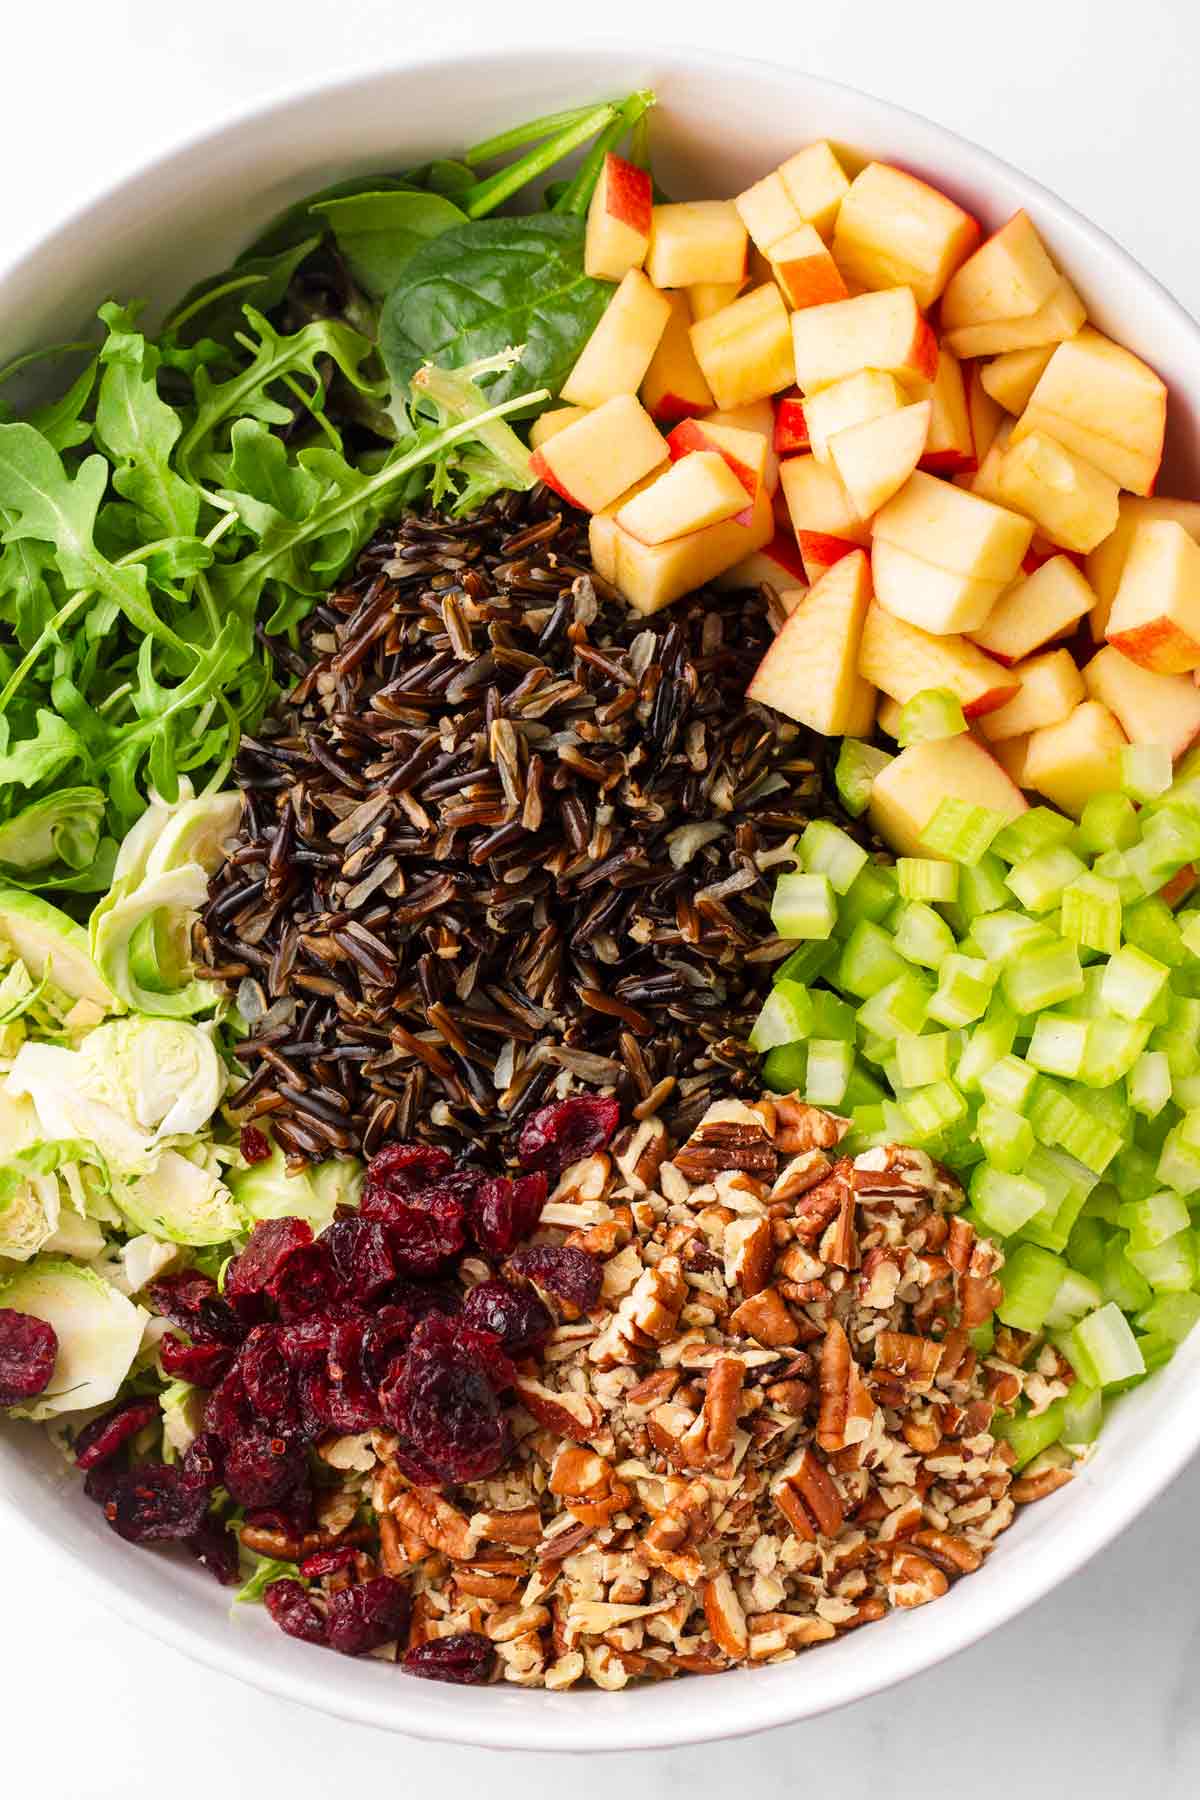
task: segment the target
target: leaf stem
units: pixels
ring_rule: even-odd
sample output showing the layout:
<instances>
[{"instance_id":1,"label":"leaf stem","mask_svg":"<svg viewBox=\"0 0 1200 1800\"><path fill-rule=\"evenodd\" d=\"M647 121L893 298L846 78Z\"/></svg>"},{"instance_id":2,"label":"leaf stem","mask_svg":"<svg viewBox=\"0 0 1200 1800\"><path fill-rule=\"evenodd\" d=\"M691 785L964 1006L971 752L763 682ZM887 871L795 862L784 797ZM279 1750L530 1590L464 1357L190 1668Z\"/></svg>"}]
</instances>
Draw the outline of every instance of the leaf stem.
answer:
<instances>
[{"instance_id":1,"label":"leaf stem","mask_svg":"<svg viewBox=\"0 0 1200 1800\"><path fill-rule=\"evenodd\" d=\"M200 312L231 293L253 286L260 285L269 278L263 273L257 272L236 277L197 296L190 304L168 318L162 328L164 334L176 332Z\"/></svg>"},{"instance_id":2,"label":"leaf stem","mask_svg":"<svg viewBox=\"0 0 1200 1800\"><path fill-rule=\"evenodd\" d=\"M30 351L14 359L0 369L0 384L4 383L23 369L40 361L83 352L95 352L97 348L96 342L78 340L61 343Z\"/></svg>"},{"instance_id":3,"label":"leaf stem","mask_svg":"<svg viewBox=\"0 0 1200 1800\"><path fill-rule=\"evenodd\" d=\"M609 124L617 115L617 109L609 103L589 111L544 144L538 146L516 161L465 191L459 198L459 204L470 219L478 219L491 212Z\"/></svg>"},{"instance_id":4,"label":"leaf stem","mask_svg":"<svg viewBox=\"0 0 1200 1800\"><path fill-rule=\"evenodd\" d=\"M599 135L585 157L571 182L552 208L554 212L581 216L586 213L608 152L614 149L628 130L633 128L655 102L653 91L646 90L634 94L624 103L618 115Z\"/></svg>"},{"instance_id":5,"label":"leaf stem","mask_svg":"<svg viewBox=\"0 0 1200 1800\"><path fill-rule=\"evenodd\" d=\"M34 643L12 672L0 693L0 715L4 714L10 701L43 652L54 641L59 627L67 622L83 605L94 597L94 589L84 588L71 597L43 627Z\"/></svg>"},{"instance_id":6,"label":"leaf stem","mask_svg":"<svg viewBox=\"0 0 1200 1800\"><path fill-rule=\"evenodd\" d=\"M472 168L530 143L536 142L573 124L594 109L589 105L546 115L512 128L483 141L464 152L460 160Z\"/></svg>"}]
</instances>

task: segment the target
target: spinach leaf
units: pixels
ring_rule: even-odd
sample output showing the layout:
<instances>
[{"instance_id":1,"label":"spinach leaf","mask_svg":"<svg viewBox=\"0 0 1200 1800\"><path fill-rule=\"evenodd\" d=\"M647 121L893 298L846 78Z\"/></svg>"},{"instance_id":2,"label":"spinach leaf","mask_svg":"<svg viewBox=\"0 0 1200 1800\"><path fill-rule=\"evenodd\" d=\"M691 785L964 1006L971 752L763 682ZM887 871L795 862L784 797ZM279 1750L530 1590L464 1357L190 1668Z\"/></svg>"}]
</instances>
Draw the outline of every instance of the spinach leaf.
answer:
<instances>
[{"instance_id":1,"label":"spinach leaf","mask_svg":"<svg viewBox=\"0 0 1200 1800\"><path fill-rule=\"evenodd\" d=\"M293 248L313 233L312 209L324 202L384 191L412 190L416 184L407 178L377 174L350 178L330 185L293 204L271 222L235 261L234 269L239 270L258 259L272 257Z\"/></svg>"},{"instance_id":2,"label":"spinach leaf","mask_svg":"<svg viewBox=\"0 0 1200 1800\"><path fill-rule=\"evenodd\" d=\"M449 159L437 159L418 168L405 171L401 179L414 186L433 193L453 197L464 192L475 184L476 178L474 171L466 162Z\"/></svg>"},{"instance_id":3,"label":"spinach leaf","mask_svg":"<svg viewBox=\"0 0 1200 1800\"><path fill-rule=\"evenodd\" d=\"M322 233L309 222L308 234L274 255L240 256L235 267L194 285L175 309L166 329L172 338L185 345L193 343L201 331L211 339L230 340L242 326L244 304L251 301L260 312L269 311L281 302L297 269L320 245Z\"/></svg>"},{"instance_id":4,"label":"spinach leaf","mask_svg":"<svg viewBox=\"0 0 1200 1800\"><path fill-rule=\"evenodd\" d=\"M612 296L613 286L587 277L583 267L584 223L575 216L539 216L477 220L444 233L415 255L383 305L379 344L387 370L401 392L426 361L453 369L494 356L509 347L523 345L520 363L498 376L486 392L493 405L543 387L556 395Z\"/></svg>"},{"instance_id":5,"label":"spinach leaf","mask_svg":"<svg viewBox=\"0 0 1200 1800\"><path fill-rule=\"evenodd\" d=\"M429 240L466 221L466 215L450 200L438 194L397 191L383 191L318 202L310 210L328 222L339 249L357 283L373 298L380 299L393 287L412 258Z\"/></svg>"}]
</instances>

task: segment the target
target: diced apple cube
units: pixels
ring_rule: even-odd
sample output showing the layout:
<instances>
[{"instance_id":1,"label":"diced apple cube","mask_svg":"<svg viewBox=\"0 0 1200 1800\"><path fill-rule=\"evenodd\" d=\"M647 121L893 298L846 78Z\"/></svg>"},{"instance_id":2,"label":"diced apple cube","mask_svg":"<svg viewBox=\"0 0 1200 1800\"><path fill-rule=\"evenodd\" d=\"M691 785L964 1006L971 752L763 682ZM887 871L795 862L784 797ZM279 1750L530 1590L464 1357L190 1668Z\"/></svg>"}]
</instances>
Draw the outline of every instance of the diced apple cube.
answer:
<instances>
[{"instance_id":1,"label":"diced apple cube","mask_svg":"<svg viewBox=\"0 0 1200 1800\"><path fill-rule=\"evenodd\" d=\"M712 409L713 397L692 350L690 334L692 318L687 292L675 289L667 295L671 312L642 383L641 395L644 406L656 422L664 426L671 426L686 418L700 415Z\"/></svg>"},{"instance_id":2,"label":"diced apple cube","mask_svg":"<svg viewBox=\"0 0 1200 1800\"><path fill-rule=\"evenodd\" d=\"M683 422L668 435L668 448L672 461L697 452L711 451L721 456L743 489L743 505L753 502L764 483L769 447L767 438L760 432L714 423L708 420L689 420Z\"/></svg>"},{"instance_id":3,"label":"diced apple cube","mask_svg":"<svg viewBox=\"0 0 1200 1800\"><path fill-rule=\"evenodd\" d=\"M680 459L644 492L626 504L617 515L618 526L645 544L656 545L666 543L746 511L747 491L720 452L701 450Z\"/></svg>"},{"instance_id":4,"label":"diced apple cube","mask_svg":"<svg viewBox=\"0 0 1200 1800\"><path fill-rule=\"evenodd\" d=\"M635 609L649 615L711 581L771 541L774 531L774 519L770 500L764 491L759 497L748 527L731 518L661 545L645 545L617 525L615 529L615 584Z\"/></svg>"},{"instance_id":5,"label":"diced apple cube","mask_svg":"<svg viewBox=\"0 0 1200 1800\"><path fill-rule=\"evenodd\" d=\"M876 369L868 368L833 383L804 400L804 413L812 452L819 462L831 462L828 445L831 436L853 426L900 410L906 404L906 396L895 377Z\"/></svg>"},{"instance_id":6,"label":"diced apple cube","mask_svg":"<svg viewBox=\"0 0 1200 1800\"><path fill-rule=\"evenodd\" d=\"M764 284L734 301L722 311L691 325L691 339L696 358L720 408L727 409L765 398L793 384L795 377L792 343L786 309L777 286Z\"/></svg>"},{"instance_id":7,"label":"diced apple cube","mask_svg":"<svg viewBox=\"0 0 1200 1800\"><path fill-rule=\"evenodd\" d=\"M1055 543L1069 550L1088 552L1112 532L1117 523L1119 487L1111 477L1039 429L1018 439L1019 420L1004 452L996 477L998 490L1006 504L1033 519Z\"/></svg>"},{"instance_id":8,"label":"diced apple cube","mask_svg":"<svg viewBox=\"0 0 1200 1800\"><path fill-rule=\"evenodd\" d=\"M829 239L834 232L839 208L850 184L843 167L828 142L820 141L809 145L785 161L777 171L802 220L814 225L824 238Z\"/></svg>"},{"instance_id":9,"label":"diced apple cube","mask_svg":"<svg viewBox=\"0 0 1200 1800\"><path fill-rule=\"evenodd\" d=\"M872 786L867 816L872 828L899 856L930 857L938 855L923 842L922 834L945 797L955 798L993 810L1012 820L1028 810L1028 802L992 756L969 733L917 743L904 750L878 774Z\"/></svg>"},{"instance_id":10,"label":"diced apple cube","mask_svg":"<svg viewBox=\"0 0 1200 1800\"><path fill-rule=\"evenodd\" d=\"M860 546L850 540L826 533L803 531L797 533L797 545L801 556L806 578L813 585L839 561Z\"/></svg>"},{"instance_id":11,"label":"diced apple cube","mask_svg":"<svg viewBox=\"0 0 1200 1800\"><path fill-rule=\"evenodd\" d=\"M1130 660L1111 645L1104 646L1081 671L1089 695L1109 707L1132 743L1166 746L1176 761L1200 735L1200 691L1189 675L1165 675L1149 670Z\"/></svg>"},{"instance_id":12,"label":"diced apple cube","mask_svg":"<svg viewBox=\"0 0 1200 1800\"><path fill-rule=\"evenodd\" d=\"M1026 782L1063 811L1078 817L1089 797L1118 789L1121 784L1121 752L1127 741L1113 713L1099 701L1083 701L1066 719L1031 733L1025 760Z\"/></svg>"},{"instance_id":13,"label":"diced apple cube","mask_svg":"<svg viewBox=\"0 0 1200 1800\"><path fill-rule=\"evenodd\" d=\"M771 251L769 262L770 269L789 307L794 310L848 298L849 289L829 250L815 227L810 224L799 224L793 231L776 242Z\"/></svg>"},{"instance_id":14,"label":"diced apple cube","mask_svg":"<svg viewBox=\"0 0 1200 1800\"><path fill-rule=\"evenodd\" d=\"M991 752L1004 771L1018 788L1025 789L1030 787L1026 770L1026 766L1030 737L1026 735L1005 739L989 745Z\"/></svg>"},{"instance_id":15,"label":"diced apple cube","mask_svg":"<svg viewBox=\"0 0 1200 1800\"><path fill-rule=\"evenodd\" d=\"M811 444L802 396L797 391L779 397L775 404L775 420L773 438L774 449L779 456L789 456L809 449Z\"/></svg>"},{"instance_id":16,"label":"diced apple cube","mask_svg":"<svg viewBox=\"0 0 1200 1800\"><path fill-rule=\"evenodd\" d=\"M921 467L929 472L950 474L973 471L977 464L965 383L961 365L949 349L942 345L939 351L937 368L930 396L932 411Z\"/></svg>"},{"instance_id":17,"label":"diced apple cube","mask_svg":"<svg viewBox=\"0 0 1200 1800\"><path fill-rule=\"evenodd\" d=\"M927 399L880 417L851 426L835 434L829 441L830 457L858 513L866 518L874 514L905 484L919 463L926 444L932 407Z\"/></svg>"},{"instance_id":18,"label":"diced apple cube","mask_svg":"<svg viewBox=\"0 0 1200 1800\"><path fill-rule=\"evenodd\" d=\"M618 533L615 516L628 501L651 486L670 465L663 462L602 509L592 514L589 523L589 552L594 571L604 580L615 586L617 575L616 547Z\"/></svg>"},{"instance_id":19,"label":"diced apple cube","mask_svg":"<svg viewBox=\"0 0 1200 1800\"><path fill-rule=\"evenodd\" d=\"M1044 653L1014 667L1011 674L1020 681L1019 691L1002 707L987 714L979 720L979 729L985 740L996 741L1023 735L1065 719L1085 697L1084 682L1068 650L1062 649Z\"/></svg>"},{"instance_id":20,"label":"diced apple cube","mask_svg":"<svg viewBox=\"0 0 1200 1800\"><path fill-rule=\"evenodd\" d=\"M1001 707L1017 693L1019 684L1012 672L997 664L964 638L932 635L886 611L877 601L870 607L863 631L859 668L867 679L901 705L925 689L945 687L957 696L968 719Z\"/></svg>"},{"instance_id":21,"label":"diced apple cube","mask_svg":"<svg viewBox=\"0 0 1200 1800\"><path fill-rule=\"evenodd\" d=\"M918 309L911 288L898 287L820 306L809 307L790 315L795 357L795 380L806 396L860 370L873 369L892 373L903 379L931 382L936 374L938 347L930 327Z\"/></svg>"},{"instance_id":22,"label":"diced apple cube","mask_svg":"<svg viewBox=\"0 0 1200 1800\"><path fill-rule=\"evenodd\" d=\"M747 697L771 707L826 735L844 734L858 694L858 655L863 624L871 598L870 567L865 553L859 550L834 566L790 613L747 687Z\"/></svg>"},{"instance_id":23,"label":"diced apple cube","mask_svg":"<svg viewBox=\"0 0 1200 1800\"><path fill-rule=\"evenodd\" d=\"M772 400L766 397L745 404L722 409L715 409L703 415L700 423L740 431L756 433L762 437L766 446L766 455L762 477L769 495L774 496L778 488L779 478L779 459L774 450L774 408Z\"/></svg>"},{"instance_id":24,"label":"diced apple cube","mask_svg":"<svg viewBox=\"0 0 1200 1800\"><path fill-rule=\"evenodd\" d=\"M870 527L857 513L836 471L820 463L812 455L787 458L780 465L780 483L794 531L803 551L803 533L821 534L864 547L870 540Z\"/></svg>"},{"instance_id":25,"label":"diced apple cube","mask_svg":"<svg viewBox=\"0 0 1200 1800\"><path fill-rule=\"evenodd\" d=\"M877 705L879 697L878 692L862 675L856 674L844 728L844 735L860 738L870 738L874 729Z\"/></svg>"},{"instance_id":26,"label":"diced apple cube","mask_svg":"<svg viewBox=\"0 0 1200 1800\"><path fill-rule=\"evenodd\" d=\"M534 453L531 462L532 471L571 504L587 511L599 511L668 458L667 443L634 395L618 395L569 425Z\"/></svg>"},{"instance_id":27,"label":"diced apple cube","mask_svg":"<svg viewBox=\"0 0 1200 1800\"><path fill-rule=\"evenodd\" d=\"M657 292L640 269L630 269L621 282L561 389L561 398L568 403L597 407L618 394L637 394L672 313L668 296Z\"/></svg>"},{"instance_id":28,"label":"diced apple cube","mask_svg":"<svg viewBox=\"0 0 1200 1800\"><path fill-rule=\"evenodd\" d=\"M529 441L531 450L536 451L565 428L583 417L589 409L579 406L558 406L543 412L534 422L530 430Z\"/></svg>"},{"instance_id":29,"label":"diced apple cube","mask_svg":"<svg viewBox=\"0 0 1200 1800\"><path fill-rule=\"evenodd\" d=\"M716 200L656 205L653 209L650 245L645 266L653 285L660 288L688 287L700 283L740 283L745 274L748 234L733 202Z\"/></svg>"},{"instance_id":30,"label":"diced apple cube","mask_svg":"<svg viewBox=\"0 0 1200 1800\"><path fill-rule=\"evenodd\" d=\"M777 169L737 196L734 203L754 245L765 254L769 254L773 245L787 236L804 222Z\"/></svg>"},{"instance_id":31,"label":"diced apple cube","mask_svg":"<svg viewBox=\"0 0 1200 1800\"><path fill-rule=\"evenodd\" d=\"M1007 588L981 628L971 633L974 641L988 654L1007 664L1019 663L1039 648L1066 634L1074 624L1095 606L1095 596L1084 576L1068 556L1058 554L1041 564L1035 571Z\"/></svg>"},{"instance_id":32,"label":"diced apple cube","mask_svg":"<svg viewBox=\"0 0 1200 1800\"><path fill-rule=\"evenodd\" d=\"M1053 345L1033 349L1009 351L980 366L980 379L984 390L1007 412L1014 415L1021 414L1055 351Z\"/></svg>"},{"instance_id":33,"label":"diced apple cube","mask_svg":"<svg viewBox=\"0 0 1200 1800\"><path fill-rule=\"evenodd\" d=\"M954 271L974 249L980 236L978 222L941 192L899 169L874 161L856 176L841 203L834 239L834 256L846 277L870 290L906 285L912 288L919 306L926 309L939 297Z\"/></svg>"},{"instance_id":34,"label":"diced apple cube","mask_svg":"<svg viewBox=\"0 0 1200 1800\"><path fill-rule=\"evenodd\" d=\"M707 319L729 306L746 288L748 279L744 278L740 281L723 283L707 282L690 285L686 290L693 323Z\"/></svg>"},{"instance_id":35,"label":"diced apple cube","mask_svg":"<svg viewBox=\"0 0 1200 1800\"><path fill-rule=\"evenodd\" d=\"M795 604L807 591L809 583L804 563L791 532L778 531L765 547L754 552L720 576L714 584L723 589L751 588L767 582L787 604L788 598Z\"/></svg>"},{"instance_id":36,"label":"diced apple cube","mask_svg":"<svg viewBox=\"0 0 1200 1800\"><path fill-rule=\"evenodd\" d=\"M585 241L585 273L592 278L619 281L632 269L642 267L650 242L654 190L649 172L611 152L607 154L589 207Z\"/></svg>"},{"instance_id":37,"label":"diced apple cube","mask_svg":"<svg viewBox=\"0 0 1200 1800\"><path fill-rule=\"evenodd\" d=\"M1057 285L1042 307L1027 316L985 322L945 330L945 340L960 358L987 356L1057 344L1070 338L1081 328L1086 319L1086 310L1080 297L1065 277L1060 277Z\"/></svg>"},{"instance_id":38,"label":"diced apple cube","mask_svg":"<svg viewBox=\"0 0 1200 1800\"><path fill-rule=\"evenodd\" d=\"M980 364L971 365L967 380L967 400L974 454L977 464L982 464L1002 423L1003 410L982 385Z\"/></svg>"},{"instance_id":39,"label":"diced apple cube","mask_svg":"<svg viewBox=\"0 0 1200 1800\"><path fill-rule=\"evenodd\" d=\"M1003 591L1004 584L947 570L888 540L876 538L872 552L873 573L879 601L891 614L937 637L976 630L987 619Z\"/></svg>"},{"instance_id":40,"label":"diced apple cube","mask_svg":"<svg viewBox=\"0 0 1200 1800\"><path fill-rule=\"evenodd\" d=\"M919 470L874 521L874 540L890 542L945 570L1005 586L1016 577L1033 534L1033 524L1020 515Z\"/></svg>"},{"instance_id":41,"label":"diced apple cube","mask_svg":"<svg viewBox=\"0 0 1200 1800\"><path fill-rule=\"evenodd\" d=\"M1072 338L1055 349L1014 431L1014 442L1040 428L1123 487L1139 495L1150 495L1162 456L1166 414L1166 385L1140 358L1087 325Z\"/></svg>"},{"instance_id":42,"label":"diced apple cube","mask_svg":"<svg viewBox=\"0 0 1200 1800\"><path fill-rule=\"evenodd\" d=\"M1021 209L975 251L948 282L940 314L943 328L951 331L960 327L1031 317L1047 304L1060 278L1027 214Z\"/></svg>"},{"instance_id":43,"label":"diced apple cube","mask_svg":"<svg viewBox=\"0 0 1200 1800\"><path fill-rule=\"evenodd\" d=\"M1092 636L1096 642L1104 641L1111 606L1116 594L1134 532L1138 524L1155 519L1174 519L1196 542L1200 544L1200 502L1122 495L1119 504L1119 515L1116 529L1087 556L1086 574L1098 598L1091 617Z\"/></svg>"},{"instance_id":44,"label":"diced apple cube","mask_svg":"<svg viewBox=\"0 0 1200 1800\"><path fill-rule=\"evenodd\" d=\"M1141 522L1135 529L1108 622L1107 640L1132 660L1161 674L1179 674L1200 666L1200 547L1177 520L1160 519Z\"/></svg>"},{"instance_id":45,"label":"diced apple cube","mask_svg":"<svg viewBox=\"0 0 1200 1800\"><path fill-rule=\"evenodd\" d=\"M988 449L975 472L955 478L956 483L982 499L997 505L1004 505L999 484L999 477L1015 421L1008 417L1003 417Z\"/></svg>"},{"instance_id":46,"label":"diced apple cube","mask_svg":"<svg viewBox=\"0 0 1200 1800\"><path fill-rule=\"evenodd\" d=\"M876 723L879 730L894 739L898 739L903 706L888 695L882 695L878 701L876 717Z\"/></svg>"}]
</instances>

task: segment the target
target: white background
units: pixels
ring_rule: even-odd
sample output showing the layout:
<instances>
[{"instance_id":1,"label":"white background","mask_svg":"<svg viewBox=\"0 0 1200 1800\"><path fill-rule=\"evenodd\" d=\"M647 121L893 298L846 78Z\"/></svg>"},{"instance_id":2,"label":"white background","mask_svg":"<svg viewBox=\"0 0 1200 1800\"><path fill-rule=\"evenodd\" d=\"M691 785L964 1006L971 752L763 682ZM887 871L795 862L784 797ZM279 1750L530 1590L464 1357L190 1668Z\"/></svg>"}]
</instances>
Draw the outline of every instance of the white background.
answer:
<instances>
[{"instance_id":1,"label":"white background","mask_svg":"<svg viewBox=\"0 0 1200 1800\"><path fill-rule=\"evenodd\" d=\"M387 1736L302 1712L195 1667L136 1634L46 1572L35 1535L14 1518L1 1519L0 1706L5 1746L4 1792L28 1800L243 1800L304 1800L399 1789L405 1800L507 1800L558 1790L582 1800L609 1796L772 1796L807 1790L843 1799L940 1793L969 1800L1145 1794L1175 1800L1200 1792L1200 1468L1194 1467L1112 1550L1025 1617L944 1668L834 1717L755 1739L658 1755L575 1761L457 1750ZM925 112L1024 167L1110 231L1200 313L1200 246L1195 199L1196 78L1200 55L1200 8L1188 0L792 0L603 0L602 10L564 0L140 0L10 0L0 8L0 224L4 258L119 176L186 136L291 86L441 49L579 38L585 18L611 39L690 43L806 67Z\"/></svg>"}]
</instances>

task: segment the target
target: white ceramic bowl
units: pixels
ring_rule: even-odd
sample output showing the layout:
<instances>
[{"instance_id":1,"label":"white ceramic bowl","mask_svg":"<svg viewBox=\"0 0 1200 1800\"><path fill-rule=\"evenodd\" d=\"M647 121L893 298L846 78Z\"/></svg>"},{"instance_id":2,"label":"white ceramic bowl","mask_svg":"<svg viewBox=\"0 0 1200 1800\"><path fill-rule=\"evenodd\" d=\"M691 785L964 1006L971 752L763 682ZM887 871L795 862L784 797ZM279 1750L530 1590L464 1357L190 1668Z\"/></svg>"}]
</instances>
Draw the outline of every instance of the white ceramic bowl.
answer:
<instances>
[{"instance_id":1,"label":"white ceramic bowl","mask_svg":"<svg viewBox=\"0 0 1200 1800\"><path fill-rule=\"evenodd\" d=\"M338 177L420 161L523 118L647 85L657 89L656 166L672 194L734 193L807 140L825 136L911 169L947 189L993 227L1024 205L1082 294L1096 323L1150 359L1171 388L1171 439L1162 492L1199 493L1194 400L1200 393L1200 328L1118 245L1037 184L955 135L904 110L823 80L738 59L640 47L492 55L401 68L306 92L260 110L153 164L59 228L14 267L0 270L0 355L75 336L104 295L143 295L163 304L230 258L279 208ZM186 1562L129 1547L115 1539L34 1430L10 1426L0 1432L0 1496L42 1527L65 1593L84 1579L120 1613L196 1659L274 1692L357 1722L454 1742L503 1748L575 1751L663 1747L744 1733L808 1717L879 1690L970 1644L1040 1598L1109 1542L1176 1474L1200 1443L1200 1331L1167 1367L1122 1403L1106 1426L1097 1456L1071 1485L1021 1516L984 1568L931 1607L889 1619L785 1665L617 1693L456 1689L407 1679L379 1661L352 1662L287 1640L254 1608L230 1618L228 1595Z\"/></svg>"}]
</instances>

